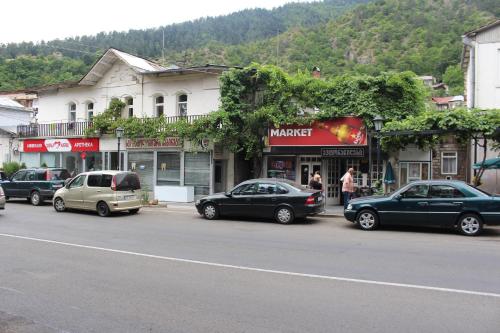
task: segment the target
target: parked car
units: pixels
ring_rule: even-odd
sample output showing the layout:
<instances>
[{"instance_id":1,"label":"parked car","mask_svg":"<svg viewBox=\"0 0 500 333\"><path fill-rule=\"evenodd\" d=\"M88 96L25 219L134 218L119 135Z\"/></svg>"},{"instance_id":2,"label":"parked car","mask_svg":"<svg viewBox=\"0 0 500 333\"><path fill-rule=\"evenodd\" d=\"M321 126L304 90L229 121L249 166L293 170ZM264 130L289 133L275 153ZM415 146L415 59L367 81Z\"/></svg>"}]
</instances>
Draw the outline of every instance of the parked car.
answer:
<instances>
[{"instance_id":1,"label":"parked car","mask_svg":"<svg viewBox=\"0 0 500 333\"><path fill-rule=\"evenodd\" d=\"M321 191L311 190L302 187L284 179L255 179L246 181L238 185L230 191L225 193L219 193L207 196L197 201L195 205L199 213L209 220L215 219L221 216L228 216L273 218L278 222L284 224L292 223L295 218L302 218L319 213L323 210L323 196Z\"/></svg>"},{"instance_id":2,"label":"parked car","mask_svg":"<svg viewBox=\"0 0 500 333\"><path fill-rule=\"evenodd\" d=\"M138 176L135 172L113 171L93 171L79 174L65 184L65 186L57 191L54 196L53 207L58 212L62 212L69 208L74 209L87 210L96 211L101 217L109 216L112 212L123 211L127 211L132 214L137 213L141 207L141 190L140 181Z\"/></svg>"},{"instance_id":3,"label":"parked car","mask_svg":"<svg viewBox=\"0 0 500 333\"><path fill-rule=\"evenodd\" d=\"M0 184L8 180L7 174L3 171L0 171Z\"/></svg>"},{"instance_id":4,"label":"parked car","mask_svg":"<svg viewBox=\"0 0 500 333\"><path fill-rule=\"evenodd\" d=\"M4 210L5 209L5 205L6 201L3 188L2 187L1 185L0 188L0 210Z\"/></svg>"},{"instance_id":5,"label":"parked car","mask_svg":"<svg viewBox=\"0 0 500 333\"><path fill-rule=\"evenodd\" d=\"M59 189L63 187L65 179L70 178L69 172L65 169L59 168L34 168L32 169L23 169L18 171L8 180L2 183L5 193L6 199L13 198L26 198L35 206L40 205L43 201L52 199L55 192Z\"/></svg>"},{"instance_id":6,"label":"parked car","mask_svg":"<svg viewBox=\"0 0 500 333\"><path fill-rule=\"evenodd\" d=\"M373 230L382 225L404 225L455 228L463 234L469 236L474 236L480 234L484 225L500 225L500 197L493 196L460 181L417 181L409 184L389 195L358 198L351 200L344 214L347 220L357 223L362 230Z\"/></svg>"}]
</instances>

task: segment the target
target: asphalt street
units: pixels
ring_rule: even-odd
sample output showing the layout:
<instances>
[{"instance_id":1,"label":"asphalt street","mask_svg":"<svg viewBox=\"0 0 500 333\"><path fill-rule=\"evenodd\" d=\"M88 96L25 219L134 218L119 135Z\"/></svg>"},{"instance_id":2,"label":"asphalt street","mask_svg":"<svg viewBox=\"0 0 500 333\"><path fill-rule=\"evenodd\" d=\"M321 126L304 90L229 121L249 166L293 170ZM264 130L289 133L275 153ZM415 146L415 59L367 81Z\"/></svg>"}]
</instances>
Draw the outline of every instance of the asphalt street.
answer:
<instances>
[{"instance_id":1,"label":"asphalt street","mask_svg":"<svg viewBox=\"0 0 500 333\"><path fill-rule=\"evenodd\" d=\"M260 220L204 220L191 209L144 209L137 215L119 214L106 219L86 212L56 213L50 205L34 207L22 201L8 202L6 211L0 211L0 333L49 332L500 332L500 228L488 228L482 237L468 238L447 230L412 228L392 228L369 232L360 231L342 218L317 218L286 226Z\"/></svg>"}]
</instances>

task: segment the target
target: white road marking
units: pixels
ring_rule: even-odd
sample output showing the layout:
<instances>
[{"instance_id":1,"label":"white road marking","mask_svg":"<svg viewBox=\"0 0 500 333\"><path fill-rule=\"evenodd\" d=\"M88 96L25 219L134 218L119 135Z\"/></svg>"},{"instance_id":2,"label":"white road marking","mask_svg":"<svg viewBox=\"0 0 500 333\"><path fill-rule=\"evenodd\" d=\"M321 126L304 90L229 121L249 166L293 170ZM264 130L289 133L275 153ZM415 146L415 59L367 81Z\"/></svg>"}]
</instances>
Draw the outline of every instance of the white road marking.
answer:
<instances>
[{"instance_id":1,"label":"white road marking","mask_svg":"<svg viewBox=\"0 0 500 333\"><path fill-rule=\"evenodd\" d=\"M164 256L128 251L85 245L37 238L0 233L1 237L20 239L79 248L122 254L155 259L162 260L186 263L203 265L207 266L232 269L283 275L308 278L347 282L374 285L415 289L433 291L462 294L477 296L482 296L500 298L500 294L496 293L467 290L448 288L436 287L421 285L398 283L370 280L322 275L293 272L258 268L254 267L233 265L187 259Z\"/></svg>"}]
</instances>

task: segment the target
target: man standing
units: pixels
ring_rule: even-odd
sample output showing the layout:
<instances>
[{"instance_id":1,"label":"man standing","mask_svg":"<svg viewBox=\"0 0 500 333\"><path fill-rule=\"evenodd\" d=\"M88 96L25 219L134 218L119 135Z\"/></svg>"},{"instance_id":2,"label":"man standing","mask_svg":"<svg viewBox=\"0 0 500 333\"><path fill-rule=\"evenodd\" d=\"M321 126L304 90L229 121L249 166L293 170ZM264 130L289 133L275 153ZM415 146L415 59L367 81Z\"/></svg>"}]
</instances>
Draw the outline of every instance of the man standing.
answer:
<instances>
[{"instance_id":1,"label":"man standing","mask_svg":"<svg viewBox=\"0 0 500 333\"><path fill-rule=\"evenodd\" d=\"M346 209L354 191L354 187L353 176L354 170L353 168L349 168L345 175L340 179L344 182L343 183L342 189L344 204L344 209Z\"/></svg>"}]
</instances>

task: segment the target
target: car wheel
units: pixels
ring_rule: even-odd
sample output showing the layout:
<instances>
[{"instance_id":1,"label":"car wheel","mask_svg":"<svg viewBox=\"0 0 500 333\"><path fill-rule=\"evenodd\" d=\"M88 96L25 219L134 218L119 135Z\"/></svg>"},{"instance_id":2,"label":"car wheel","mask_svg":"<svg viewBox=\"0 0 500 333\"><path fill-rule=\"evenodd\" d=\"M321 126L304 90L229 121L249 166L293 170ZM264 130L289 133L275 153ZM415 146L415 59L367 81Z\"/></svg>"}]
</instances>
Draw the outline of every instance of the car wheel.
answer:
<instances>
[{"instance_id":1,"label":"car wheel","mask_svg":"<svg viewBox=\"0 0 500 333\"><path fill-rule=\"evenodd\" d=\"M42 202L40 194L38 191L33 191L30 196L29 200L33 206L39 206L41 203Z\"/></svg>"},{"instance_id":2,"label":"car wheel","mask_svg":"<svg viewBox=\"0 0 500 333\"><path fill-rule=\"evenodd\" d=\"M475 236L479 235L482 231L483 227L483 224L480 217L478 215L474 214L465 214L461 216L460 217L457 225L459 230L463 235L470 236Z\"/></svg>"},{"instance_id":3,"label":"car wheel","mask_svg":"<svg viewBox=\"0 0 500 333\"><path fill-rule=\"evenodd\" d=\"M129 214L134 215L132 214L137 214L139 211L139 209L131 209L127 212L129 212Z\"/></svg>"},{"instance_id":4,"label":"car wheel","mask_svg":"<svg viewBox=\"0 0 500 333\"><path fill-rule=\"evenodd\" d=\"M357 223L359 227L363 230L373 230L377 228L379 224L378 217L376 213L374 211L370 210L363 210L358 214L357 219Z\"/></svg>"},{"instance_id":5,"label":"car wheel","mask_svg":"<svg viewBox=\"0 0 500 333\"><path fill-rule=\"evenodd\" d=\"M106 217L110 215L110 210L107 204L106 203L101 201L97 205L97 211L98 215L102 217Z\"/></svg>"},{"instance_id":6,"label":"car wheel","mask_svg":"<svg viewBox=\"0 0 500 333\"><path fill-rule=\"evenodd\" d=\"M275 215L275 219L278 223L285 224L289 224L293 222L294 218L294 214L292 210L290 208L286 207L279 207L276 211Z\"/></svg>"},{"instance_id":7,"label":"car wheel","mask_svg":"<svg viewBox=\"0 0 500 333\"><path fill-rule=\"evenodd\" d=\"M218 218L219 214L219 213L218 209L216 205L212 203L208 203L203 206L203 215L205 219L212 220Z\"/></svg>"},{"instance_id":8,"label":"car wheel","mask_svg":"<svg viewBox=\"0 0 500 333\"><path fill-rule=\"evenodd\" d=\"M53 203L54 209L58 212L64 212L66 209L65 204L63 199L59 197L57 197L54 201L54 205Z\"/></svg>"}]
</instances>

